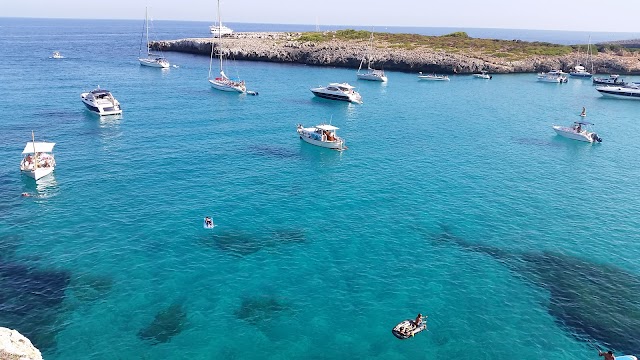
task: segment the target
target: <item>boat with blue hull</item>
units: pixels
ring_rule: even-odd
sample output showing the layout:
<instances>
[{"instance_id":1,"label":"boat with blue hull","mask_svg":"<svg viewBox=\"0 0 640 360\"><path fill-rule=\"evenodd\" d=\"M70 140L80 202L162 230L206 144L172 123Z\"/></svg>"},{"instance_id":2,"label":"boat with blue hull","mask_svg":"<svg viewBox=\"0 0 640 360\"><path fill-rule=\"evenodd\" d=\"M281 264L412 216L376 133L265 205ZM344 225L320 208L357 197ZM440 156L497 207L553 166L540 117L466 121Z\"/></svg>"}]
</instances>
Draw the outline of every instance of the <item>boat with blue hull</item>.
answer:
<instances>
[{"instance_id":1,"label":"boat with blue hull","mask_svg":"<svg viewBox=\"0 0 640 360\"><path fill-rule=\"evenodd\" d=\"M325 87L320 86L320 87L310 89L311 92L316 96L326 99L343 101L361 104L362 103L362 99L360 94L354 90L356 88L346 83L332 83Z\"/></svg>"},{"instance_id":2,"label":"boat with blue hull","mask_svg":"<svg viewBox=\"0 0 640 360\"><path fill-rule=\"evenodd\" d=\"M602 96L607 97L621 99L625 99L640 100L640 86L596 86L596 89Z\"/></svg>"},{"instance_id":3,"label":"boat with blue hull","mask_svg":"<svg viewBox=\"0 0 640 360\"><path fill-rule=\"evenodd\" d=\"M98 88L89 92L81 94L81 99L86 108L93 113L101 116L114 115L119 115L123 113L119 103L108 90Z\"/></svg>"}]
</instances>

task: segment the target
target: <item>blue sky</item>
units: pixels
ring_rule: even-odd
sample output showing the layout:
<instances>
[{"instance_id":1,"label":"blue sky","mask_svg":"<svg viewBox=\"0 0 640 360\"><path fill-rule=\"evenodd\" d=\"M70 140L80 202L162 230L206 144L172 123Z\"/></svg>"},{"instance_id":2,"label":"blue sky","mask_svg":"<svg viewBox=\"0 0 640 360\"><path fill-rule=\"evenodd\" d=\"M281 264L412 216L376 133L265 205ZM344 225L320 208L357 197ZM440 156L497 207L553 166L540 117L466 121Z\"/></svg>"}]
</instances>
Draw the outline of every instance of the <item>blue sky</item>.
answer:
<instances>
[{"instance_id":1,"label":"blue sky","mask_svg":"<svg viewBox=\"0 0 640 360\"><path fill-rule=\"evenodd\" d=\"M223 21L233 22L312 24L377 26L471 27L620 32L640 32L640 0L476 0L433 1L423 0L324 0L320 1L298 0L222 0ZM216 0L108 0L104 1L62 0L5 0L0 16L13 17L114 19L141 19L144 15L144 8L148 3L153 18L157 20L179 20L212 21L216 18Z\"/></svg>"}]
</instances>

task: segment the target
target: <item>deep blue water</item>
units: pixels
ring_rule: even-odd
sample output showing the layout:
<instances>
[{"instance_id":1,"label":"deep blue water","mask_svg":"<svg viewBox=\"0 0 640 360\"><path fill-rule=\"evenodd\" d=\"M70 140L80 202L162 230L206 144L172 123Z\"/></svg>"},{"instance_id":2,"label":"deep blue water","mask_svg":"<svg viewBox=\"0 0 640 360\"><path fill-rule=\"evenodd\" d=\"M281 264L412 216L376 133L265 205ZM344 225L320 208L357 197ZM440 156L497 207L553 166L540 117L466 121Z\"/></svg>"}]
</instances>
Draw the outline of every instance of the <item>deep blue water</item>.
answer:
<instances>
[{"instance_id":1,"label":"deep blue water","mask_svg":"<svg viewBox=\"0 0 640 360\"><path fill-rule=\"evenodd\" d=\"M227 73L240 76L261 95L255 97L216 92L207 84L208 57L166 53L177 67L163 71L138 66L137 60L142 22L0 19L0 240L0 325L24 332L43 350L46 359L118 358L261 359L428 359L598 358L587 339L623 352L640 352L637 293L640 276L640 198L638 158L639 102L602 99L587 80L572 79L563 85L537 83L533 74L496 75L489 81L454 75L449 83L419 82L415 74L388 72L389 84L356 82L355 70L253 62L230 62ZM56 173L37 185L20 175L18 164L32 129L38 138L56 142ZM350 148L341 153L309 146L296 137L295 123L310 125L331 120ZM110 89L125 109L122 118L99 119L84 110L78 95L97 86ZM596 146L555 137L550 125L572 123L584 105L604 141ZM309 87L336 81L356 83L365 104L353 105L312 98ZM406 341L395 340L390 331L395 324L420 312L429 316L429 331ZM155 22L157 39L207 35L206 23ZM210 214L218 226L213 230L202 230L202 218ZM68 58L56 61L47 57L56 49ZM21 198L22 191L38 197Z\"/></svg>"}]
</instances>

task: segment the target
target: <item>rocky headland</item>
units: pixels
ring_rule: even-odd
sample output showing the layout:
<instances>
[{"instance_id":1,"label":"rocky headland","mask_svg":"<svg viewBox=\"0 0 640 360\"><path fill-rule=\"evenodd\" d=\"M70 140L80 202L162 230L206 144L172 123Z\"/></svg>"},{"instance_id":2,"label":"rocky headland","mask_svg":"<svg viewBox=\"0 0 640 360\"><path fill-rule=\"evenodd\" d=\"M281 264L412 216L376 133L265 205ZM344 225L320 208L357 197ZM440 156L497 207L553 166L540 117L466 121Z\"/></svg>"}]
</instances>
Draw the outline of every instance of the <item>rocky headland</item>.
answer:
<instances>
[{"instance_id":1,"label":"rocky headland","mask_svg":"<svg viewBox=\"0 0 640 360\"><path fill-rule=\"evenodd\" d=\"M408 72L430 72L454 74L470 74L483 70L493 73L528 73L561 69L567 72L580 62L590 70L592 61L595 73L640 74L640 53L620 45L592 45L592 55L589 60L586 53L587 45L566 46L547 43L469 38L466 33L457 33L441 36L427 36L408 34L396 34L376 33L373 47L369 46L369 31L340 30L335 32L313 33L236 33L223 39L195 38L152 42L152 48L158 50L207 55L220 52L233 59L241 60L307 64L309 65L357 68L365 53L370 52L376 68Z\"/></svg>"},{"instance_id":2,"label":"rocky headland","mask_svg":"<svg viewBox=\"0 0 640 360\"><path fill-rule=\"evenodd\" d=\"M0 359L5 360L43 360L40 351L33 345L29 339L25 337L17 331L6 328L0 327Z\"/></svg>"}]
</instances>

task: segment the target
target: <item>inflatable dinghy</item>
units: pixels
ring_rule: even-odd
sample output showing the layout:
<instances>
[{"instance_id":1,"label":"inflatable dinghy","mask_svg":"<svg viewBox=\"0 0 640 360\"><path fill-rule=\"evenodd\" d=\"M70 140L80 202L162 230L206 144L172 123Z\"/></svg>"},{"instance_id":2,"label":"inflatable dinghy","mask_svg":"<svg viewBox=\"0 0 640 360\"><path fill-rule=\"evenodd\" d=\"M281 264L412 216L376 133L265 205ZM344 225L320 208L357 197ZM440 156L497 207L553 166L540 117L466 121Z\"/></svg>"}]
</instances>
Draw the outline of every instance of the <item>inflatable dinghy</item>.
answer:
<instances>
[{"instance_id":1,"label":"inflatable dinghy","mask_svg":"<svg viewBox=\"0 0 640 360\"><path fill-rule=\"evenodd\" d=\"M215 226L212 219L206 217L203 221L203 227L206 229L213 229ZM209 221L209 222L207 221L208 219Z\"/></svg>"},{"instance_id":2,"label":"inflatable dinghy","mask_svg":"<svg viewBox=\"0 0 640 360\"><path fill-rule=\"evenodd\" d=\"M408 319L401 322L394 327L392 331L393 335L399 339L406 339L414 336L414 335L427 329L426 321L424 321L418 326L415 325L414 320Z\"/></svg>"}]
</instances>

